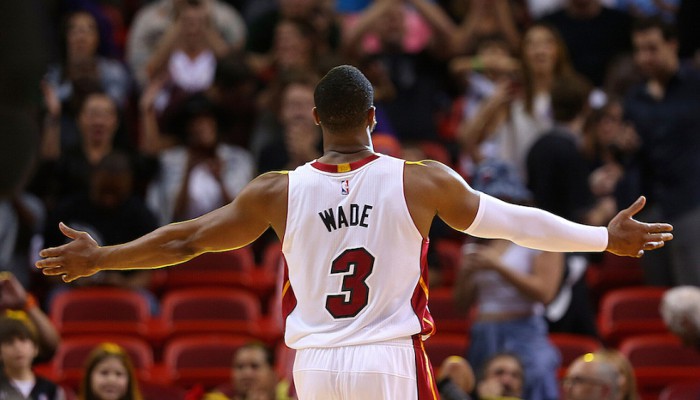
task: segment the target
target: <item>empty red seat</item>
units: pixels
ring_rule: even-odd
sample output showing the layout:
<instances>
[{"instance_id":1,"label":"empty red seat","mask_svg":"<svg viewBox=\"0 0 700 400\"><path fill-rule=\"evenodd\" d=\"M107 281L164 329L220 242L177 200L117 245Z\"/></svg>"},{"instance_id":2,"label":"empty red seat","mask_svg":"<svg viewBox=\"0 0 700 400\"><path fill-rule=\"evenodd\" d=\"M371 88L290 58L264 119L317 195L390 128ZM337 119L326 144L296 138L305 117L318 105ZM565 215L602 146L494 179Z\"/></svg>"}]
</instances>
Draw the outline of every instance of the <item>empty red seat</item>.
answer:
<instances>
[{"instance_id":1,"label":"empty red seat","mask_svg":"<svg viewBox=\"0 0 700 400\"><path fill-rule=\"evenodd\" d=\"M468 340L465 335L453 334L442 334L438 333L424 342L424 347L434 369L438 368L446 358L454 355L464 357L468 346Z\"/></svg>"},{"instance_id":2,"label":"empty red seat","mask_svg":"<svg viewBox=\"0 0 700 400\"><path fill-rule=\"evenodd\" d=\"M658 395L665 387L677 382L686 381L698 381L700 377L700 354L691 349L684 347L678 338L669 334L663 335L645 335L628 338L621 343L619 349L629 360L633 367L637 379L640 392L654 395Z\"/></svg>"},{"instance_id":3,"label":"empty red seat","mask_svg":"<svg viewBox=\"0 0 700 400\"><path fill-rule=\"evenodd\" d=\"M124 289L105 287L93 287L67 290L59 293L53 298L50 307L50 317L56 328L62 336L104 333L105 334L130 334L138 336L144 336L148 334L149 323L151 319L149 305L145 297L136 291Z\"/></svg>"},{"instance_id":4,"label":"empty red seat","mask_svg":"<svg viewBox=\"0 0 700 400\"><path fill-rule=\"evenodd\" d=\"M660 302L666 289L658 287L636 287L632 288L617 289L607 293L602 299L598 319L598 325L603 341L610 346L615 346L625 338L636 335L663 333L668 332L659 311Z\"/></svg>"},{"instance_id":5,"label":"empty red seat","mask_svg":"<svg viewBox=\"0 0 700 400\"><path fill-rule=\"evenodd\" d=\"M469 312L458 310L455 304L453 296L452 289L447 288L430 289L429 302L429 308L435 322L438 333L457 334L464 336L469 335L470 317Z\"/></svg>"},{"instance_id":6,"label":"empty red seat","mask_svg":"<svg viewBox=\"0 0 700 400\"><path fill-rule=\"evenodd\" d=\"M568 366L577 358L582 355L593 352L601 348L600 342L590 336L562 333L550 333L549 338L552 343L559 351L561 355L561 366L558 372L559 377L563 377Z\"/></svg>"},{"instance_id":7,"label":"empty red seat","mask_svg":"<svg viewBox=\"0 0 700 400\"><path fill-rule=\"evenodd\" d=\"M261 316L260 304L258 298L252 294L245 291L231 288L193 288L172 291L165 294L162 302L160 321L160 337L171 337L175 335L198 333L221 333L244 334L254 336L258 333Z\"/></svg>"}]
</instances>

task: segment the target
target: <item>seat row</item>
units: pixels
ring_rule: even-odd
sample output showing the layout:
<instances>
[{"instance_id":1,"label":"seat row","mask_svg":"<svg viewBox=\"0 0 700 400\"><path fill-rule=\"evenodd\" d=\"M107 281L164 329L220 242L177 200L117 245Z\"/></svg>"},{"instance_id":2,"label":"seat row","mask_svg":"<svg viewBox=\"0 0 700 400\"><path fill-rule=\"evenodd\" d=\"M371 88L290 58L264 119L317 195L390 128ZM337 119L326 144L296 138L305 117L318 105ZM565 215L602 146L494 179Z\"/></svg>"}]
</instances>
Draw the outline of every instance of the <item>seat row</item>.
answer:
<instances>
[{"instance_id":1,"label":"seat row","mask_svg":"<svg viewBox=\"0 0 700 400\"><path fill-rule=\"evenodd\" d=\"M121 346L130 357L140 382L146 387L174 387L185 390L190 389L196 385L200 385L207 390L222 385L230 384L233 355L238 348L251 342L251 337L228 334L195 334L181 336L166 343L162 361L156 361L152 347L148 341L134 336L93 334L76 336L63 339L52 361L35 367L36 373L75 391L81 381L88 355L98 345L105 342L115 343ZM275 347L277 361L275 367L280 376L291 378L291 368L293 360L293 351L279 342Z\"/></svg>"},{"instance_id":2,"label":"seat row","mask_svg":"<svg viewBox=\"0 0 700 400\"><path fill-rule=\"evenodd\" d=\"M258 338L270 343L277 341L282 335L281 317L274 313L267 315L262 314L259 298L255 295L244 290L237 290L229 288L197 288L174 290L166 294L161 301L160 315L152 317L147 299L138 292L119 288L98 288L93 287L70 290L57 294L52 301L49 316L62 337L90 334L112 334L116 332L122 335L129 335L146 339L156 346L178 335L197 333L221 333L241 335Z\"/></svg>"},{"instance_id":3,"label":"seat row","mask_svg":"<svg viewBox=\"0 0 700 400\"><path fill-rule=\"evenodd\" d=\"M660 313L661 300L667 288L642 286L616 289L609 292L601 299L599 311L597 315L597 324L600 336L604 344L611 347L615 347L628 337L645 334L660 334L668 332ZM451 288L438 288L430 291L430 310L436 322L438 332L468 335L470 324L474 319L474 315L467 311L460 311L455 306Z\"/></svg>"}]
</instances>

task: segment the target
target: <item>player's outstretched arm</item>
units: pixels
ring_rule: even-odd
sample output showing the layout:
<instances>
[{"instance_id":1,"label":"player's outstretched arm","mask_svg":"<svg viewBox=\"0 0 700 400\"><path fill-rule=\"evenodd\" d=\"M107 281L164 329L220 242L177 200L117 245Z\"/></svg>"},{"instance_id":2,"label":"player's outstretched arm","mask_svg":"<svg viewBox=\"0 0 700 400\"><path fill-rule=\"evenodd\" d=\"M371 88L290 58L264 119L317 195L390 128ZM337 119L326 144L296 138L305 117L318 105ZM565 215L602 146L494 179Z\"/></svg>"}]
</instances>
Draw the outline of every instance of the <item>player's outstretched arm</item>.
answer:
<instances>
[{"instance_id":1,"label":"player's outstretched arm","mask_svg":"<svg viewBox=\"0 0 700 400\"><path fill-rule=\"evenodd\" d=\"M259 177L249 183L233 202L196 219L167 225L128 243L111 246L99 246L88 233L77 231L61 223L58 228L72 241L62 246L44 249L40 253L41 259L35 264L46 275L61 276L65 282L92 275L101 270L152 269L180 263L188 260L202 253L212 251L220 251L242 247L255 240L271 225L280 232L286 210L287 176L271 173Z\"/></svg>"},{"instance_id":2,"label":"player's outstretched arm","mask_svg":"<svg viewBox=\"0 0 700 400\"><path fill-rule=\"evenodd\" d=\"M632 219L644 206L646 200L642 196L632 205L615 216L607 228L584 225L572 222L537 208L510 204L471 189L461 177L449 168L437 162L426 162L407 166L406 185L407 200L418 227L425 236L425 221L436 214L453 228L477 237L508 239L521 246L555 252L591 252L608 251L618 255L640 257L646 251L662 247L665 242L673 238L671 225L663 223L643 223Z\"/></svg>"}]
</instances>

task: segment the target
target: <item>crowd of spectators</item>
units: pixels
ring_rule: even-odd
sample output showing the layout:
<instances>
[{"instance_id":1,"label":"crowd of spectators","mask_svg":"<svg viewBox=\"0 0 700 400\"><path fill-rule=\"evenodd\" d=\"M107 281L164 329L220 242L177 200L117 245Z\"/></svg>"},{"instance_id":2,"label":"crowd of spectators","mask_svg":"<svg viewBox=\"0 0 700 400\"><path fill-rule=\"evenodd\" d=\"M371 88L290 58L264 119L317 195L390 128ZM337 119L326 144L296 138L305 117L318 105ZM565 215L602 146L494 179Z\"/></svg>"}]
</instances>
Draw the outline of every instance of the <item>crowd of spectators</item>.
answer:
<instances>
[{"instance_id":1,"label":"crowd of spectators","mask_svg":"<svg viewBox=\"0 0 700 400\"><path fill-rule=\"evenodd\" d=\"M102 246L127 241L166 223L194 218L233 200L244 185L260 172L294 168L322 154L321 135L311 116L316 81L335 64L356 64L374 84L378 123L374 132L378 151L412 160L430 157L449 164L474 186L510 201L535 205L574 221L602 225L642 193L649 203L640 219L669 221L675 228L675 240L641 260L646 284L657 286L700 286L700 247L692 243L700 234L700 47L693 25L700 15L696 0L277 0L72 0L36 2L42 25L42 79L24 83L40 101L32 115L40 131L28 172L11 194L0 199L0 269L12 272L21 285L37 295L45 311L56 291L68 289L31 270L38 248L62 244L58 221L89 232ZM488 378L476 385L476 392L537 399L556 398L560 389L552 373L561 360L507 343L534 344L516 335L496 342L494 332L507 336L528 326L534 338L545 338L548 330L596 336L595 318L583 277L590 255L549 255L494 241L472 244L455 282L440 279L443 260L432 256L436 286L455 287L455 298L463 308L475 305L480 309L472 338L482 340L469 356L475 370L490 370L486 362L511 362L515 384ZM615 369L612 355L596 354L575 362L563 386L573 399L580 382L598 379L608 396L620 382L585 376ZM103 274L80 284L127 287L145 293L156 315L158 304L149 271ZM437 223L431 241L470 241L445 235ZM506 192L497 192L501 170L509 170ZM509 305L488 294L490 290L508 294ZM522 368L538 381L523 381ZM264 254L256 247L258 262Z\"/></svg>"}]
</instances>

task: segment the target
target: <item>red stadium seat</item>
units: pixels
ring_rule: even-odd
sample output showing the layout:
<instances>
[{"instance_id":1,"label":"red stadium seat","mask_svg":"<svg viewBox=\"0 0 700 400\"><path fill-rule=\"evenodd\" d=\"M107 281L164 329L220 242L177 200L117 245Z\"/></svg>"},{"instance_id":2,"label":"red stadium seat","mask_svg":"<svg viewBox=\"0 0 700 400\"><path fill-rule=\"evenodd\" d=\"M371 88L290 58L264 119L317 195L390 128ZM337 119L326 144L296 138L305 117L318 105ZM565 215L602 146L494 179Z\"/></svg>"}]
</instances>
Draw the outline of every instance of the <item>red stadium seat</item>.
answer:
<instances>
[{"instance_id":1,"label":"red stadium seat","mask_svg":"<svg viewBox=\"0 0 700 400\"><path fill-rule=\"evenodd\" d=\"M602 253L600 261L589 264L586 270L586 282L588 286L590 295L596 308L598 307L601 298L607 293L612 290L628 287L640 286L644 284L643 271L640 265L640 260L634 258L618 256L611 253Z\"/></svg>"},{"instance_id":2,"label":"red stadium seat","mask_svg":"<svg viewBox=\"0 0 700 400\"><path fill-rule=\"evenodd\" d=\"M668 332L659 311L661 299L666 289L658 287L634 287L614 290L606 294L602 299L598 319L598 325L602 339L608 346L615 346L624 339L633 335L664 333Z\"/></svg>"},{"instance_id":3,"label":"red stadium seat","mask_svg":"<svg viewBox=\"0 0 700 400\"><path fill-rule=\"evenodd\" d=\"M221 252L205 253L193 259L179 265L169 267L161 284L164 291L168 291L183 288L201 287L215 285L221 286L246 287L251 281L250 276L255 266L254 256L250 245L239 249Z\"/></svg>"},{"instance_id":4,"label":"red stadium seat","mask_svg":"<svg viewBox=\"0 0 700 400\"><path fill-rule=\"evenodd\" d=\"M148 380L139 380L139 388L144 400L161 400L165 399L172 400L185 400L187 392L185 389L170 384L158 383Z\"/></svg>"},{"instance_id":5,"label":"red stadium seat","mask_svg":"<svg viewBox=\"0 0 700 400\"><path fill-rule=\"evenodd\" d=\"M638 383L640 393L645 394L658 395L665 387L677 382L688 381L697 381L700 376L700 354L683 346L679 339L672 335L667 334L663 335L645 335L628 338L621 343L619 349L629 360L633 367Z\"/></svg>"},{"instance_id":6,"label":"red stadium seat","mask_svg":"<svg viewBox=\"0 0 700 400\"><path fill-rule=\"evenodd\" d=\"M276 277L279 272L280 272L283 260L282 247L281 242L276 241L267 245L264 250L261 263L261 269L272 275Z\"/></svg>"},{"instance_id":7,"label":"red stadium seat","mask_svg":"<svg viewBox=\"0 0 700 400\"><path fill-rule=\"evenodd\" d=\"M205 253L185 263L168 268L161 279L160 286L163 292L185 288L220 286L220 287L243 288L254 292L260 296L269 296L274 286L274 276L262 269L256 268L253 251L251 245L234 250L212 253Z\"/></svg>"},{"instance_id":8,"label":"red stadium seat","mask_svg":"<svg viewBox=\"0 0 700 400\"><path fill-rule=\"evenodd\" d=\"M435 252L437 255L440 266L441 279L444 286L452 287L456 278L457 272L461 264L462 256L462 243L457 241L444 239L442 240L438 240L431 244L431 246L435 246Z\"/></svg>"},{"instance_id":9,"label":"red stadium seat","mask_svg":"<svg viewBox=\"0 0 700 400\"><path fill-rule=\"evenodd\" d=\"M452 289L447 288L430 289L429 302L429 309L435 321L438 333L457 334L464 336L468 336L471 317L468 311L459 311L455 306Z\"/></svg>"},{"instance_id":10,"label":"red stadium seat","mask_svg":"<svg viewBox=\"0 0 700 400\"><path fill-rule=\"evenodd\" d=\"M116 333L143 336L148 334L150 315L149 304L145 297L135 291L124 289L101 287L93 287L67 290L59 293L53 298L50 308L50 317L56 328L63 337L72 335L95 334L112 334Z\"/></svg>"},{"instance_id":11,"label":"red stadium seat","mask_svg":"<svg viewBox=\"0 0 700 400\"><path fill-rule=\"evenodd\" d=\"M469 344L467 339L464 335L456 334L442 334L438 333L424 342L425 349L428 356L434 369L437 369L447 357L455 355L464 357Z\"/></svg>"},{"instance_id":12,"label":"red stadium seat","mask_svg":"<svg viewBox=\"0 0 700 400\"><path fill-rule=\"evenodd\" d=\"M165 372L173 383L184 388L189 388L198 384L203 385L207 390L230 381L233 356L238 348L250 342L250 338L232 335L192 335L175 338L164 346L163 365Z\"/></svg>"},{"instance_id":13,"label":"red stadium seat","mask_svg":"<svg viewBox=\"0 0 700 400\"><path fill-rule=\"evenodd\" d=\"M582 355L593 352L601 348L601 343L589 336L563 333L550 333L549 338L552 343L560 352L562 361L561 366L558 372L558 377L563 377L567 368L575 359Z\"/></svg>"},{"instance_id":14,"label":"red stadium seat","mask_svg":"<svg viewBox=\"0 0 700 400\"><path fill-rule=\"evenodd\" d=\"M259 331L258 324L261 318L260 304L257 297L245 291L228 288L193 288L173 291L166 293L162 301L160 324L161 337L169 337L176 335L199 333L223 333L257 335Z\"/></svg>"}]
</instances>

